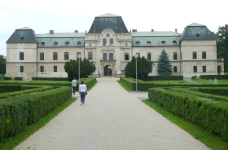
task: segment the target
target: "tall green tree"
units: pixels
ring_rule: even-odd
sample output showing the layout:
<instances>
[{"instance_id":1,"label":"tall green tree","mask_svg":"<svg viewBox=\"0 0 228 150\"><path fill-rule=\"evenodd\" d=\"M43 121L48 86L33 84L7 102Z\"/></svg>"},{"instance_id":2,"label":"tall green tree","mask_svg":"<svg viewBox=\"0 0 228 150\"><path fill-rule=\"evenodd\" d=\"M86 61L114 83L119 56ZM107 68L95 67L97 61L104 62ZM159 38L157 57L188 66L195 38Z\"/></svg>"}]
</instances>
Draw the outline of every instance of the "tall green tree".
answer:
<instances>
[{"instance_id":1,"label":"tall green tree","mask_svg":"<svg viewBox=\"0 0 228 150\"><path fill-rule=\"evenodd\" d=\"M0 74L4 75L6 72L6 60L5 56L1 55L0 56Z\"/></svg>"},{"instance_id":2,"label":"tall green tree","mask_svg":"<svg viewBox=\"0 0 228 150\"><path fill-rule=\"evenodd\" d=\"M215 35L217 38L217 57L220 58L224 58L224 68L227 73L228 69L228 26L226 23L224 26L220 26L217 33Z\"/></svg>"},{"instance_id":3,"label":"tall green tree","mask_svg":"<svg viewBox=\"0 0 228 150\"><path fill-rule=\"evenodd\" d=\"M137 74L138 72L137 77L138 79L142 79L143 80L147 78L150 71L151 73L152 69L152 66L153 62L149 61L144 57L138 57L137 60ZM136 78L136 58L134 57L133 56L131 62L128 62L128 63L125 69L125 76L128 77Z\"/></svg>"},{"instance_id":4,"label":"tall green tree","mask_svg":"<svg viewBox=\"0 0 228 150\"><path fill-rule=\"evenodd\" d=\"M159 55L158 64L157 71L159 76L164 76L171 75L172 73L172 67L171 63L169 59L169 57L165 50L164 49L161 53L160 57Z\"/></svg>"},{"instance_id":5,"label":"tall green tree","mask_svg":"<svg viewBox=\"0 0 228 150\"><path fill-rule=\"evenodd\" d=\"M67 72L68 76L68 79L71 81L75 76L77 80L79 77L79 60L80 62L80 78L86 78L93 73L96 69L95 65L87 59L85 58L82 62L82 59L72 60L66 62L64 66L65 72Z\"/></svg>"}]
</instances>

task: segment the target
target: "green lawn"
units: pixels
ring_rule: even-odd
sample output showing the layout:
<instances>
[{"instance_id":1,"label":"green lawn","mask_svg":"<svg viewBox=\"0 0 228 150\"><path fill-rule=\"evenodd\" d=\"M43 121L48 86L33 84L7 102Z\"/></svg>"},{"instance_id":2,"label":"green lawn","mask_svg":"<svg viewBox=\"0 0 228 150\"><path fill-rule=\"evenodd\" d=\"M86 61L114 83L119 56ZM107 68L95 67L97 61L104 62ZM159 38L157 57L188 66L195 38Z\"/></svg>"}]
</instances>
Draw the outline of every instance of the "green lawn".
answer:
<instances>
[{"instance_id":1,"label":"green lawn","mask_svg":"<svg viewBox=\"0 0 228 150\"><path fill-rule=\"evenodd\" d=\"M184 84L182 83L178 83L180 82L184 82L186 84L190 84L192 83L182 80L157 80L155 81L147 81L145 82L152 83L160 83L173 84Z\"/></svg>"},{"instance_id":2,"label":"green lawn","mask_svg":"<svg viewBox=\"0 0 228 150\"><path fill-rule=\"evenodd\" d=\"M211 80L201 79L194 79L196 80L191 80L202 84L215 84L215 80ZM217 84L228 84L228 80L223 80L225 79L221 80L217 80Z\"/></svg>"}]
</instances>

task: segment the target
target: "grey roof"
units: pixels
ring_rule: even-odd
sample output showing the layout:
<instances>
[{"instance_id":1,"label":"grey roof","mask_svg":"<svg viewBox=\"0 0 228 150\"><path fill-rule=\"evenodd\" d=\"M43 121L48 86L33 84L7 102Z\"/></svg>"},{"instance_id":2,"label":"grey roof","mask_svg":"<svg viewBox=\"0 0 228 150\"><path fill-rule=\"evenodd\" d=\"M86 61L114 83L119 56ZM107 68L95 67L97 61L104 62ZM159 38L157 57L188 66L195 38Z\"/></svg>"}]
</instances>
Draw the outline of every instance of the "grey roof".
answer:
<instances>
[{"instance_id":1,"label":"grey roof","mask_svg":"<svg viewBox=\"0 0 228 150\"><path fill-rule=\"evenodd\" d=\"M108 13L101 15L95 17L122 17L114 14Z\"/></svg>"},{"instance_id":2,"label":"grey roof","mask_svg":"<svg viewBox=\"0 0 228 150\"><path fill-rule=\"evenodd\" d=\"M75 47L84 46L84 39L86 38L82 37L68 37L64 38L54 37L56 38L52 37L54 38L48 37L44 37L46 38L37 38L38 43L38 47ZM69 42L69 45L64 44L67 42ZM40 43L44 42L45 44L43 45ZM53 43L57 42L58 44L56 45ZM81 42L80 46L79 44L78 46L78 42Z\"/></svg>"},{"instance_id":3,"label":"grey roof","mask_svg":"<svg viewBox=\"0 0 228 150\"><path fill-rule=\"evenodd\" d=\"M108 28L113 30L114 32L119 33L123 32L124 33L128 33L128 31L123 21L121 16L117 16L112 14L106 14L96 17L95 18L93 22L89 31L89 33L101 33L103 30L108 29Z\"/></svg>"},{"instance_id":4,"label":"grey roof","mask_svg":"<svg viewBox=\"0 0 228 150\"><path fill-rule=\"evenodd\" d=\"M16 29L14 32L6 42L7 43L37 43L36 37L35 36L35 32L31 29L27 27L23 27L25 28Z\"/></svg>"},{"instance_id":5,"label":"grey roof","mask_svg":"<svg viewBox=\"0 0 228 150\"><path fill-rule=\"evenodd\" d=\"M136 36L132 37L132 46L174 46L179 45L180 37L182 36L173 36L161 37L163 36L151 37L153 36L149 37L150 36L140 37L141 36L135 37ZM162 43L162 41L165 41L165 43ZM173 44L173 41L177 41L175 42Z\"/></svg>"},{"instance_id":6,"label":"grey roof","mask_svg":"<svg viewBox=\"0 0 228 150\"><path fill-rule=\"evenodd\" d=\"M25 29L30 30L30 29L33 30L31 28L27 27L21 27L23 28L19 28L17 29L22 29L27 30Z\"/></svg>"},{"instance_id":7,"label":"grey roof","mask_svg":"<svg viewBox=\"0 0 228 150\"><path fill-rule=\"evenodd\" d=\"M85 33L76 33L73 32L69 33L58 33L48 34L50 33L42 34L36 34L37 39L38 38L43 37L85 37Z\"/></svg>"},{"instance_id":8,"label":"grey roof","mask_svg":"<svg viewBox=\"0 0 228 150\"><path fill-rule=\"evenodd\" d=\"M196 24L197 23L193 23L191 24L186 27L185 28L182 34L181 40L197 40L195 39L200 40L216 40L216 38L212 32L204 25Z\"/></svg>"},{"instance_id":9,"label":"grey roof","mask_svg":"<svg viewBox=\"0 0 228 150\"><path fill-rule=\"evenodd\" d=\"M155 31L153 32L131 32L132 36L132 37L137 36L178 36L182 35L175 32L167 31Z\"/></svg>"}]
</instances>

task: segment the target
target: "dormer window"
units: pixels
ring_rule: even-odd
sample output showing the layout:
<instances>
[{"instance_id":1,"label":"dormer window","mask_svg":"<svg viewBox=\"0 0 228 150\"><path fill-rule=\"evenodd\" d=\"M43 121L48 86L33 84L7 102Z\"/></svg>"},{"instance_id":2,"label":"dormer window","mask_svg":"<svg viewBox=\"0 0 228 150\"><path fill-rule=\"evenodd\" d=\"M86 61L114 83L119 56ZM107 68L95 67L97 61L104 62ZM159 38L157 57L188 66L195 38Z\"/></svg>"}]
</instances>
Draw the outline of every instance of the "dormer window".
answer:
<instances>
[{"instance_id":1,"label":"dormer window","mask_svg":"<svg viewBox=\"0 0 228 150\"><path fill-rule=\"evenodd\" d=\"M68 40L66 43L65 41L65 45L68 46L69 44Z\"/></svg>"},{"instance_id":2,"label":"dormer window","mask_svg":"<svg viewBox=\"0 0 228 150\"><path fill-rule=\"evenodd\" d=\"M58 44L58 42L54 42L54 46L57 46Z\"/></svg>"},{"instance_id":3,"label":"dormer window","mask_svg":"<svg viewBox=\"0 0 228 150\"><path fill-rule=\"evenodd\" d=\"M79 42L78 40L77 45L80 46L81 44L80 40Z\"/></svg>"},{"instance_id":4,"label":"dormer window","mask_svg":"<svg viewBox=\"0 0 228 150\"><path fill-rule=\"evenodd\" d=\"M171 43L176 44L177 44L177 41L175 40Z\"/></svg>"},{"instance_id":5,"label":"dormer window","mask_svg":"<svg viewBox=\"0 0 228 150\"><path fill-rule=\"evenodd\" d=\"M45 46L45 42L41 42L41 46Z\"/></svg>"},{"instance_id":6,"label":"dormer window","mask_svg":"<svg viewBox=\"0 0 228 150\"><path fill-rule=\"evenodd\" d=\"M160 43L164 44L167 42L163 41Z\"/></svg>"},{"instance_id":7,"label":"dormer window","mask_svg":"<svg viewBox=\"0 0 228 150\"><path fill-rule=\"evenodd\" d=\"M147 41L147 44L151 44L151 41Z\"/></svg>"},{"instance_id":8,"label":"dormer window","mask_svg":"<svg viewBox=\"0 0 228 150\"><path fill-rule=\"evenodd\" d=\"M110 34L108 33L107 32L106 37L110 37Z\"/></svg>"},{"instance_id":9,"label":"dormer window","mask_svg":"<svg viewBox=\"0 0 228 150\"><path fill-rule=\"evenodd\" d=\"M200 34L196 34L196 38L200 38Z\"/></svg>"},{"instance_id":10,"label":"dormer window","mask_svg":"<svg viewBox=\"0 0 228 150\"><path fill-rule=\"evenodd\" d=\"M21 37L20 40L20 42L24 42L24 37Z\"/></svg>"},{"instance_id":11,"label":"dormer window","mask_svg":"<svg viewBox=\"0 0 228 150\"><path fill-rule=\"evenodd\" d=\"M136 45L139 45L141 43L138 41L136 41Z\"/></svg>"}]
</instances>

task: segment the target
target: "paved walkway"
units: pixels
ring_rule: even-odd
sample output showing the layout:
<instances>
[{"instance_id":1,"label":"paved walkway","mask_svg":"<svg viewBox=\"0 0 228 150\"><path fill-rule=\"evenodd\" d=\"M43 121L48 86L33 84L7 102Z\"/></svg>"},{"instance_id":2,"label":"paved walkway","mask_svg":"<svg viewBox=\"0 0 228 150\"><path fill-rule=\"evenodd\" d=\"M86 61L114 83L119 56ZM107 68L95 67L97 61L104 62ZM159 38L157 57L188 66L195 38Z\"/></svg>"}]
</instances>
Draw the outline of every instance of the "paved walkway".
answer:
<instances>
[{"instance_id":1,"label":"paved walkway","mask_svg":"<svg viewBox=\"0 0 228 150\"><path fill-rule=\"evenodd\" d=\"M198 141L189 134L165 118L138 99L138 97L147 97L147 93L130 93L124 90L117 82L117 78L104 77L102 78L97 78L98 82L88 94L86 97L86 101L84 106L80 106L80 100L78 100L71 105L54 118L47 124L15 148L15 150L26 150L29 148L39 150L121 150L182 150L202 150L209 149L205 145Z\"/></svg>"}]
</instances>

